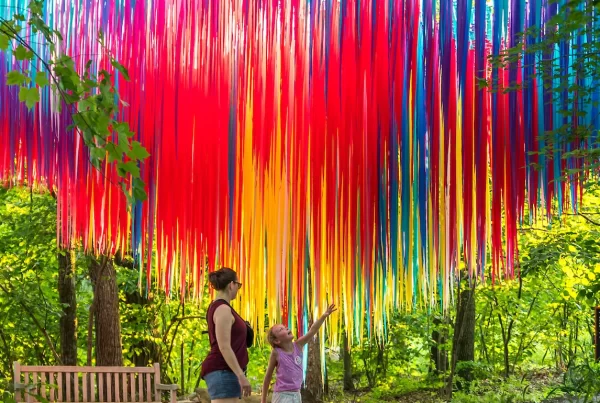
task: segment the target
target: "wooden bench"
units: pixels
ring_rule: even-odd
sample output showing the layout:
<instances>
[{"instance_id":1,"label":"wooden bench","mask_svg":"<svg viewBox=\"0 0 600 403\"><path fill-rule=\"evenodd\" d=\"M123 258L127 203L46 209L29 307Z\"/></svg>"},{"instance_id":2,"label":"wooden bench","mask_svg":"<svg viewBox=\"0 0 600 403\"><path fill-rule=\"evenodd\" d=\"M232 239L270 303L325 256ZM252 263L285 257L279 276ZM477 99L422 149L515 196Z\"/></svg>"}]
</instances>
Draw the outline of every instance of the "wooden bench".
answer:
<instances>
[{"instance_id":1,"label":"wooden bench","mask_svg":"<svg viewBox=\"0 0 600 403\"><path fill-rule=\"evenodd\" d=\"M36 397L41 397L51 402L161 402L163 392L170 392L169 403L175 403L178 385L160 384L160 368L158 363L151 367L110 367L68 366L23 366L18 362L14 362L14 386L16 402L37 402Z\"/></svg>"}]
</instances>

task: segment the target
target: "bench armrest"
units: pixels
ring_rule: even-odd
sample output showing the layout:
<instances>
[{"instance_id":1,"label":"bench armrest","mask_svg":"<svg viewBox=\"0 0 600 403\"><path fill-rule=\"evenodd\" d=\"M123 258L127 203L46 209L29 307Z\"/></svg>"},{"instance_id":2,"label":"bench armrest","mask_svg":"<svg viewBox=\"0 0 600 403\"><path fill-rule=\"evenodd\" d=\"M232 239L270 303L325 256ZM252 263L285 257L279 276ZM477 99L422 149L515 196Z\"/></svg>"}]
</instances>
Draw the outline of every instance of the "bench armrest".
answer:
<instances>
[{"instance_id":1,"label":"bench armrest","mask_svg":"<svg viewBox=\"0 0 600 403\"><path fill-rule=\"evenodd\" d=\"M177 403L177 394L176 392L179 388L179 386L175 384L163 384L157 383L155 384L157 392L160 391L160 392L165 391L169 391L170 396L169 401L169 403Z\"/></svg>"},{"instance_id":2,"label":"bench armrest","mask_svg":"<svg viewBox=\"0 0 600 403\"><path fill-rule=\"evenodd\" d=\"M179 389L179 386L175 384L163 384L157 383L156 385L156 389L160 390L171 391L175 391Z\"/></svg>"}]
</instances>

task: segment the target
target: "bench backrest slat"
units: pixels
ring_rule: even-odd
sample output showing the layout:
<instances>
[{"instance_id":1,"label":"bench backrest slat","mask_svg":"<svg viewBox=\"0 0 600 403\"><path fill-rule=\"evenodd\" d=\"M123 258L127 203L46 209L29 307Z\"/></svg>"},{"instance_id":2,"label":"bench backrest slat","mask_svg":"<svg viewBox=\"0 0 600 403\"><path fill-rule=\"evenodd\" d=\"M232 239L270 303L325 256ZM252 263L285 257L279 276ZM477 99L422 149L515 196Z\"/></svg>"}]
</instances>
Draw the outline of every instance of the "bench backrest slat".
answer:
<instances>
[{"instance_id":1,"label":"bench backrest slat","mask_svg":"<svg viewBox=\"0 0 600 403\"><path fill-rule=\"evenodd\" d=\"M113 377L111 373L107 373L106 375L107 377L106 381L107 389L107 399L106 401L110 402L114 402L112 391L112 386L114 381Z\"/></svg>"},{"instance_id":2,"label":"bench backrest slat","mask_svg":"<svg viewBox=\"0 0 600 403\"><path fill-rule=\"evenodd\" d=\"M122 373L122 390L123 396L122 394L123 402L128 402L128 382L127 377L125 373Z\"/></svg>"},{"instance_id":3,"label":"bench backrest slat","mask_svg":"<svg viewBox=\"0 0 600 403\"><path fill-rule=\"evenodd\" d=\"M109 374L101 373L97 373L98 379L98 402L106 402L111 400L105 400L104 395L104 390L105 392L104 385L104 376Z\"/></svg>"},{"instance_id":4,"label":"bench backrest slat","mask_svg":"<svg viewBox=\"0 0 600 403\"><path fill-rule=\"evenodd\" d=\"M76 372L75 371L73 375L74 391L74 399L75 403L79 403L80 402L79 385L79 374Z\"/></svg>"},{"instance_id":5,"label":"bench backrest slat","mask_svg":"<svg viewBox=\"0 0 600 403\"><path fill-rule=\"evenodd\" d=\"M58 397L58 401L64 401L63 398L63 373L57 373L57 383L58 389L57 387Z\"/></svg>"},{"instance_id":6,"label":"bench backrest slat","mask_svg":"<svg viewBox=\"0 0 600 403\"><path fill-rule=\"evenodd\" d=\"M151 401L153 400L152 396L151 379L151 374L147 373L146 374L146 401Z\"/></svg>"},{"instance_id":7,"label":"bench backrest slat","mask_svg":"<svg viewBox=\"0 0 600 403\"><path fill-rule=\"evenodd\" d=\"M21 372L23 380L23 383L28 383L29 381L29 374L26 372ZM26 395L22 397L24 397L25 400L27 396Z\"/></svg>"},{"instance_id":8,"label":"bench backrest slat","mask_svg":"<svg viewBox=\"0 0 600 403\"><path fill-rule=\"evenodd\" d=\"M139 397L138 401L140 402L144 402L144 394L143 389L144 391L144 378L142 374L138 374L138 391Z\"/></svg>"},{"instance_id":9,"label":"bench backrest slat","mask_svg":"<svg viewBox=\"0 0 600 403\"><path fill-rule=\"evenodd\" d=\"M130 384L131 394L131 398L130 402L136 402L136 390L135 375L136 374L132 373L130 375Z\"/></svg>"},{"instance_id":10,"label":"bench backrest slat","mask_svg":"<svg viewBox=\"0 0 600 403\"><path fill-rule=\"evenodd\" d=\"M95 402L97 401L96 396L96 374L94 373L90 373L90 402Z\"/></svg>"},{"instance_id":11,"label":"bench backrest slat","mask_svg":"<svg viewBox=\"0 0 600 403\"><path fill-rule=\"evenodd\" d=\"M121 393L120 392L120 387L119 374L114 374L115 386L115 402L120 402L120 397Z\"/></svg>"},{"instance_id":12,"label":"bench backrest slat","mask_svg":"<svg viewBox=\"0 0 600 403\"><path fill-rule=\"evenodd\" d=\"M38 383L38 374L37 372L33 372L32 375L32 384L35 385L36 385L36 387L33 392L37 394L41 393L40 392L39 387L37 387Z\"/></svg>"},{"instance_id":13,"label":"bench backrest slat","mask_svg":"<svg viewBox=\"0 0 600 403\"><path fill-rule=\"evenodd\" d=\"M50 372L48 375L48 387L50 394L50 401L55 401L56 399L56 390L54 386L55 384L56 386L56 381L54 378L54 372Z\"/></svg>"},{"instance_id":14,"label":"bench backrest slat","mask_svg":"<svg viewBox=\"0 0 600 403\"><path fill-rule=\"evenodd\" d=\"M84 402L88 402L88 382L87 377L88 379L89 375L88 373L84 373L82 377L82 387L83 397L82 401Z\"/></svg>"},{"instance_id":15,"label":"bench backrest slat","mask_svg":"<svg viewBox=\"0 0 600 403\"><path fill-rule=\"evenodd\" d=\"M40 379L41 387L40 396L44 398L45 399L47 398L46 389L46 374L45 372L41 372L40 375Z\"/></svg>"},{"instance_id":16,"label":"bench backrest slat","mask_svg":"<svg viewBox=\"0 0 600 403\"><path fill-rule=\"evenodd\" d=\"M66 401L71 402L72 392L74 382L73 375L72 373L66 373L65 381L66 389Z\"/></svg>"}]
</instances>

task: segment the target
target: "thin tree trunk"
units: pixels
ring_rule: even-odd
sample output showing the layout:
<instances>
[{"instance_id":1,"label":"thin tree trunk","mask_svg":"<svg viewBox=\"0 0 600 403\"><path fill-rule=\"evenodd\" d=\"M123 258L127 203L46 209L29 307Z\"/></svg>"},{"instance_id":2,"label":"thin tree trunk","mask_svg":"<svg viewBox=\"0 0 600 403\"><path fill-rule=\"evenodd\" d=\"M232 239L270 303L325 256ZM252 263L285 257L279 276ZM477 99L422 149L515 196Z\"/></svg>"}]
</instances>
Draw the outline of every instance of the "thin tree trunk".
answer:
<instances>
[{"instance_id":1,"label":"thin tree trunk","mask_svg":"<svg viewBox=\"0 0 600 403\"><path fill-rule=\"evenodd\" d=\"M61 348L60 352L63 365L77 366L77 309L76 292L75 269L73 255L70 249L68 250L59 250L57 255L58 261L58 287L59 301L62 305L63 314L60 319L60 344ZM67 387L71 388L70 393L74 393L73 385L72 381L63 383L62 387L63 396L67 396Z\"/></svg>"},{"instance_id":2,"label":"thin tree trunk","mask_svg":"<svg viewBox=\"0 0 600 403\"><path fill-rule=\"evenodd\" d=\"M457 306L457 313L454 326L454 335L453 339L450 376L448 377L443 395L446 399L451 400L453 387L454 375L456 371L457 363L463 361L474 361L474 343L475 321L475 294L474 290L475 284L463 290L459 286L459 292ZM470 371L460 371L459 375L466 379L471 377Z\"/></svg>"},{"instance_id":3,"label":"thin tree trunk","mask_svg":"<svg viewBox=\"0 0 600 403\"><path fill-rule=\"evenodd\" d=\"M132 345L126 358L132 361L135 366L144 367L151 365L153 363L161 363L161 369L166 368L166 364L161 361L161 348L159 344L153 340L143 339ZM149 299L136 288L130 292L125 292L125 303L134 305L151 306L155 304L155 301ZM144 324L148 330L157 339L160 335L158 332L158 316L150 314ZM116 265L132 270L136 270L133 260L123 257L121 252L116 254L114 261ZM182 384L182 390L184 390L184 385ZM140 323L138 318L136 323ZM185 313L181 316L185 317ZM182 360L184 355L182 354Z\"/></svg>"},{"instance_id":4,"label":"thin tree trunk","mask_svg":"<svg viewBox=\"0 0 600 403\"><path fill-rule=\"evenodd\" d=\"M456 346L455 349L456 358L455 367L457 362L470 362L474 361L475 355L475 292L473 287L463 289L460 293L459 302L459 312L456 323L454 342ZM472 374L470 369L463 369L456 372L460 376L468 382L472 380Z\"/></svg>"},{"instance_id":5,"label":"thin tree trunk","mask_svg":"<svg viewBox=\"0 0 600 403\"><path fill-rule=\"evenodd\" d=\"M123 364L118 290L116 280L116 272L111 258L102 255L99 260L91 258L90 271L90 277L92 282L94 293L94 308L96 339L96 366L122 366Z\"/></svg>"},{"instance_id":6,"label":"thin tree trunk","mask_svg":"<svg viewBox=\"0 0 600 403\"><path fill-rule=\"evenodd\" d=\"M323 401L323 396L324 388L322 376L319 335L317 334L308 344L308 362L305 386L302 390L302 401L308 403L319 403Z\"/></svg>"},{"instance_id":7,"label":"thin tree trunk","mask_svg":"<svg viewBox=\"0 0 600 403\"><path fill-rule=\"evenodd\" d=\"M343 356L344 370L343 389L345 392L354 391L354 386L352 376L352 359L349 344L348 338L346 332L343 332Z\"/></svg>"},{"instance_id":8,"label":"thin tree trunk","mask_svg":"<svg viewBox=\"0 0 600 403\"><path fill-rule=\"evenodd\" d=\"M320 351L320 343L319 332L308 344L308 353L307 372L304 386L301 391L303 403L319 403L323 401L323 384ZM312 281L310 269L308 270L308 279L309 301L312 301ZM308 309L311 313L309 319L309 326L313 325L312 309Z\"/></svg>"},{"instance_id":9,"label":"thin tree trunk","mask_svg":"<svg viewBox=\"0 0 600 403\"><path fill-rule=\"evenodd\" d=\"M445 318L442 321L438 316L433 319L434 328L432 335L431 358L434 364L433 372L436 374L441 374L446 372L448 368L448 354L446 350L443 346L446 342L448 336L446 327L440 327L447 322Z\"/></svg>"},{"instance_id":10,"label":"thin tree trunk","mask_svg":"<svg viewBox=\"0 0 600 403\"><path fill-rule=\"evenodd\" d=\"M94 341L93 332L94 328L95 306L93 300L89 310L88 324L87 341L87 355L86 366L92 366L93 348L93 339Z\"/></svg>"},{"instance_id":11,"label":"thin tree trunk","mask_svg":"<svg viewBox=\"0 0 600 403\"><path fill-rule=\"evenodd\" d=\"M58 264L59 268L58 279L58 286L59 300L63 307L63 314L60 319L60 327L61 359L63 365L77 365L77 330L76 325L77 317L76 290L75 273L72 256L70 250L64 250L58 252Z\"/></svg>"}]
</instances>

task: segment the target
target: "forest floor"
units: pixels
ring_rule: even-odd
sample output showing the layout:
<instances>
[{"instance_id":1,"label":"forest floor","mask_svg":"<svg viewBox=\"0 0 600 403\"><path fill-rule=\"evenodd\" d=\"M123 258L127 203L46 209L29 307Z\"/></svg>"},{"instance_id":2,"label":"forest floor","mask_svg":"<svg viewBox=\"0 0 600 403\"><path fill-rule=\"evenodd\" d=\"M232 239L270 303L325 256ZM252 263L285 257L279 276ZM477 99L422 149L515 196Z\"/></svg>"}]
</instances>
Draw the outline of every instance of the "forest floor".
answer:
<instances>
[{"instance_id":1,"label":"forest floor","mask_svg":"<svg viewBox=\"0 0 600 403\"><path fill-rule=\"evenodd\" d=\"M452 402L463 403L570 403L600 403L600 396L589 400L566 395L561 396L558 388L562 379L560 373L540 372L532 372L517 379L512 377L508 382L500 378L480 380L473 384L469 392L459 391L454 392ZM418 379L414 379L413 390L391 390L394 386L385 388L385 392L377 388L370 390L365 389L351 393L345 393L334 390L324 399L324 403L365 403L388 402L411 403L442 403L448 401L441 398L440 389L429 386L417 387L420 383ZM198 389L196 393L180 399L180 403L211 403L206 389ZM240 400L240 402L255 403L261 403L261 396L256 393L251 396ZM397 383L406 384L406 380ZM270 395L266 402L271 402Z\"/></svg>"}]
</instances>

